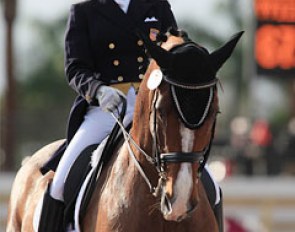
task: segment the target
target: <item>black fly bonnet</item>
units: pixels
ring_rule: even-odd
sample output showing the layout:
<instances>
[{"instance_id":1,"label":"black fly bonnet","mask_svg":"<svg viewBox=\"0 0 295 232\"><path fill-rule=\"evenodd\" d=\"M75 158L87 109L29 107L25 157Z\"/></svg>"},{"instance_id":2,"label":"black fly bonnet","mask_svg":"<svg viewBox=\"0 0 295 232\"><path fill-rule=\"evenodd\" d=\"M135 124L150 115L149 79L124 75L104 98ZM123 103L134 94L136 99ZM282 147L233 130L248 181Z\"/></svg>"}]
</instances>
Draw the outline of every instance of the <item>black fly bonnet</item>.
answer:
<instances>
[{"instance_id":1,"label":"black fly bonnet","mask_svg":"<svg viewBox=\"0 0 295 232\"><path fill-rule=\"evenodd\" d=\"M229 57L235 47L243 32L239 32L232 37L226 44L217 50L210 54L207 49L184 37L184 43L174 46L171 50L167 51L153 43L148 38L141 34L141 36L145 42L145 46L150 54L156 61L160 67L163 74L163 79L171 85L171 92L175 106L183 123L190 129L195 129L202 125L209 111L210 106L212 102L215 88L217 82L216 73L222 65Z\"/></svg>"},{"instance_id":2,"label":"black fly bonnet","mask_svg":"<svg viewBox=\"0 0 295 232\"><path fill-rule=\"evenodd\" d=\"M207 50L192 42L187 42L171 49L170 52L175 55L171 70L164 70L164 79L171 84L171 91L176 109L183 123L189 128L194 129L202 125L209 111L209 108L213 99L214 86L215 86L217 80L209 59L209 54Z\"/></svg>"}]
</instances>

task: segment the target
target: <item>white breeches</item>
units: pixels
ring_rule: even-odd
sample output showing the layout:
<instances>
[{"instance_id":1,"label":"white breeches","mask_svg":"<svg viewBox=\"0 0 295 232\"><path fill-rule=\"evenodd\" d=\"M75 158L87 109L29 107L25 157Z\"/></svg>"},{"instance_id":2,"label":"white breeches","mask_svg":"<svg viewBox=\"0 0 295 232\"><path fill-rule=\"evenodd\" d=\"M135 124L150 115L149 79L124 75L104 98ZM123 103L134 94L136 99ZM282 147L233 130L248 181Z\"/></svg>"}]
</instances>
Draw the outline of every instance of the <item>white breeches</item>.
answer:
<instances>
[{"instance_id":1,"label":"white breeches","mask_svg":"<svg viewBox=\"0 0 295 232\"><path fill-rule=\"evenodd\" d=\"M58 166L50 189L50 193L53 198L63 201L64 184L67 177L69 171L74 162L83 150L88 146L93 144L100 143L109 135L112 129L115 124L115 121L110 113L102 111L100 107L90 106L88 110L84 117L84 120L70 142L60 161ZM124 125L126 126L132 121L133 115L136 96L135 90L132 86L127 94L127 109L126 114L124 120Z\"/></svg>"}]
</instances>

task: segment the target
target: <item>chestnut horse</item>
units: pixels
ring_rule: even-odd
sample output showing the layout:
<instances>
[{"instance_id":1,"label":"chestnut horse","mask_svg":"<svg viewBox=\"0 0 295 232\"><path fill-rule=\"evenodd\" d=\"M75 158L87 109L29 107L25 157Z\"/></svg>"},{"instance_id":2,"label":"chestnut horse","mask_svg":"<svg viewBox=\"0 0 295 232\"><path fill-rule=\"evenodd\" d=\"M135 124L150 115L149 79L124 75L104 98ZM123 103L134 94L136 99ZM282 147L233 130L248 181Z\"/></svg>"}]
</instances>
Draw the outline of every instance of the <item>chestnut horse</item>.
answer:
<instances>
[{"instance_id":1,"label":"chestnut horse","mask_svg":"<svg viewBox=\"0 0 295 232\"><path fill-rule=\"evenodd\" d=\"M152 231L158 232L171 231L218 232L218 226L200 177L213 136L216 116L218 112L217 79L215 75L218 70L230 55L241 35L240 32L221 48L211 54L204 48L182 37L170 35L160 48L147 39L143 38L147 48L153 58L150 63L139 90L136 102L133 123L130 133L124 132L125 142L117 150L101 173L84 218L80 223L81 231L102 232L120 231L125 232ZM54 173L50 172L43 176L39 170L61 144L60 140L41 149L26 161L18 172L12 189L9 208L7 232L21 232L33 231L33 216L37 205L46 190L48 182L52 180ZM201 75L197 74L201 68ZM204 55L206 62L202 61Z\"/></svg>"}]
</instances>

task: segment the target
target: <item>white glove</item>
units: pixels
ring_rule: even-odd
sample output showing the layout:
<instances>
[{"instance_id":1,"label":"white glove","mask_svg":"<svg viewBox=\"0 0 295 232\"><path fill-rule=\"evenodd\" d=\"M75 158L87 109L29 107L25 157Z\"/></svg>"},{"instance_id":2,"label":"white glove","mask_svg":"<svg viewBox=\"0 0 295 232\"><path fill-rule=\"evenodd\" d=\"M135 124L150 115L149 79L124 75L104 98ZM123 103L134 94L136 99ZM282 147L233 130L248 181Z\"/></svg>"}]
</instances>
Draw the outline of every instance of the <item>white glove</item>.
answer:
<instances>
[{"instance_id":1,"label":"white glove","mask_svg":"<svg viewBox=\"0 0 295 232\"><path fill-rule=\"evenodd\" d=\"M124 94L120 91L114 88L107 86L104 85L100 87L99 88L97 91L96 97L103 111L108 112L113 112L122 102L122 98L126 98Z\"/></svg>"}]
</instances>

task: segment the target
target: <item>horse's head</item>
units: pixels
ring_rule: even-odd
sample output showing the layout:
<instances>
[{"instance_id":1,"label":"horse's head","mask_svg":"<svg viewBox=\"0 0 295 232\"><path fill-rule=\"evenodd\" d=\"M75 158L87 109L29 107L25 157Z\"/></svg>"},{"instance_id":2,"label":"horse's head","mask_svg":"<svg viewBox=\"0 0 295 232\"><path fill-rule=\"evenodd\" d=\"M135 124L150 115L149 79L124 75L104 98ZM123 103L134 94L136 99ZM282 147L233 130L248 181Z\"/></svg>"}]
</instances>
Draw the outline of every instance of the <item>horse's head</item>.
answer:
<instances>
[{"instance_id":1,"label":"horse's head","mask_svg":"<svg viewBox=\"0 0 295 232\"><path fill-rule=\"evenodd\" d=\"M231 54L242 33L238 33L232 39L219 49L211 54L204 48L193 42L177 36L169 36L167 41L163 43L161 47L144 38L146 47L154 60L150 64L138 94L137 109L134 120L145 124L143 128L148 128L143 137L146 142L150 136L152 146L151 150L153 154L160 177L157 191L161 198L161 210L166 220L180 221L196 208L199 200L199 178L209 153L211 141L213 137L216 114L218 113L217 81L216 74L219 69ZM139 144L146 147L147 145Z\"/></svg>"}]
</instances>

